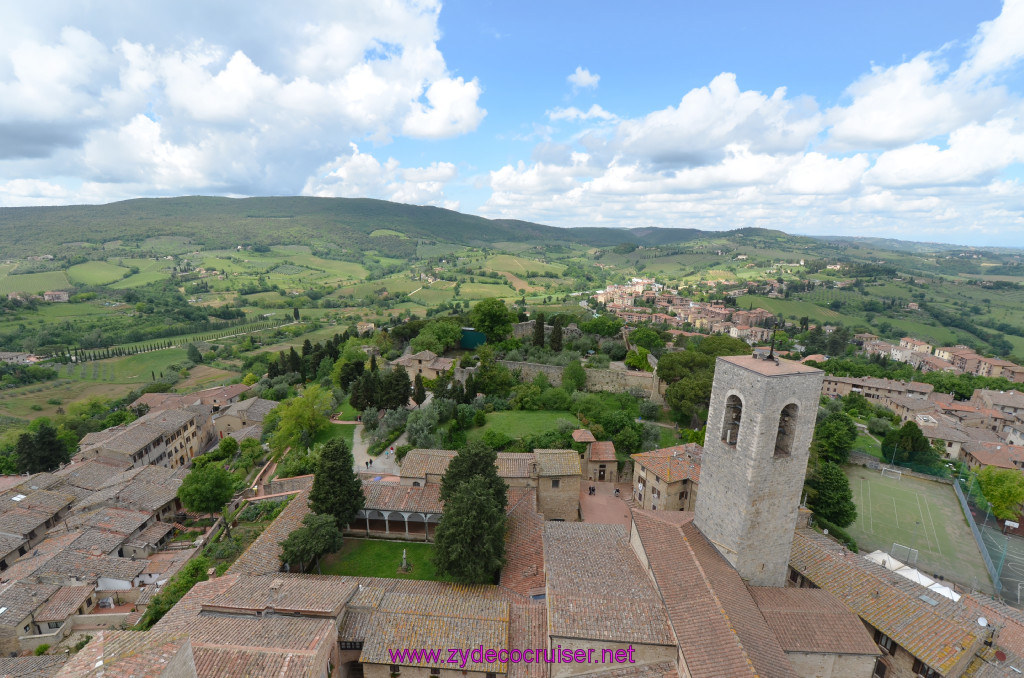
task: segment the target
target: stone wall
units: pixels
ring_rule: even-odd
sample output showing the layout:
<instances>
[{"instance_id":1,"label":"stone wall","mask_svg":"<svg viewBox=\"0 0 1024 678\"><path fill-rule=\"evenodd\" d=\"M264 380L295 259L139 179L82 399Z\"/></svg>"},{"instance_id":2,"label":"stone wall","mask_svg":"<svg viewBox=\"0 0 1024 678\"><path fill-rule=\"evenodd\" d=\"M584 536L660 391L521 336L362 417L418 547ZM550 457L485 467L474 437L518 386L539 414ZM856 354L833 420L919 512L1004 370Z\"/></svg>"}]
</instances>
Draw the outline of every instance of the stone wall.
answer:
<instances>
[{"instance_id":1,"label":"stone wall","mask_svg":"<svg viewBox=\"0 0 1024 678\"><path fill-rule=\"evenodd\" d=\"M547 520L579 521L579 498L581 482L580 476L543 477L538 479L538 498L538 511ZM555 488L551 485L553 480L558 480L559 487Z\"/></svg>"},{"instance_id":2,"label":"stone wall","mask_svg":"<svg viewBox=\"0 0 1024 678\"><path fill-rule=\"evenodd\" d=\"M623 392L632 389L640 389L655 403L664 404L664 385L654 373L621 370L585 368L586 378L586 390L591 391ZM529 381L541 373L545 374L550 382L557 387L561 385L563 367L533 363L513 361L498 361L511 370L519 370L524 381Z\"/></svg>"}]
</instances>

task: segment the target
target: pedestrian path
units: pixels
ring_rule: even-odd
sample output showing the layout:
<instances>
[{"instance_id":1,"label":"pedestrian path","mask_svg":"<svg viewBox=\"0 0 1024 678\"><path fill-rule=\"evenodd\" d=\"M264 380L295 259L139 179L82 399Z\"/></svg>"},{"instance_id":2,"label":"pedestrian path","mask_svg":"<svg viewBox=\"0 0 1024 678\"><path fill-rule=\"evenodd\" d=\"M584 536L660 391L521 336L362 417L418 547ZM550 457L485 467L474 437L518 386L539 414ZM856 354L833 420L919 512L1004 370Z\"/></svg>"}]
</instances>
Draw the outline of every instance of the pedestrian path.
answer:
<instances>
[{"instance_id":1,"label":"pedestrian path","mask_svg":"<svg viewBox=\"0 0 1024 678\"><path fill-rule=\"evenodd\" d=\"M354 430L353 445L354 470L358 472L374 471L383 475L399 475L399 466L395 460L393 454L389 455L382 454L376 457L372 457L368 453L369 441L363 439L364 428L361 423L357 423ZM404 433L401 437L393 443L393 448L406 443L407 439Z\"/></svg>"}]
</instances>

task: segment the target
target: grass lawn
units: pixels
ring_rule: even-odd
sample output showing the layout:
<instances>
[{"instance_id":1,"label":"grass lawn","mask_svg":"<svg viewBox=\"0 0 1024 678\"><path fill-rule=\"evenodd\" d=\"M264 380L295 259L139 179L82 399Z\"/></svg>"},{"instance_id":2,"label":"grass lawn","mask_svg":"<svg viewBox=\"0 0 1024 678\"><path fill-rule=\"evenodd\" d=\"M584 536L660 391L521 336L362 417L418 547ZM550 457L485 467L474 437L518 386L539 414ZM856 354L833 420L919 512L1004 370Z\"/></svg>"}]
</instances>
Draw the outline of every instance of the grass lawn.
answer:
<instances>
[{"instance_id":1,"label":"grass lawn","mask_svg":"<svg viewBox=\"0 0 1024 678\"><path fill-rule=\"evenodd\" d=\"M347 538L341 550L322 559L320 565L321 572L326 575L367 576L424 580L444 580L437 575L432 560L434 544L418 542L404 542ZM409 573L398 573L404 548L406 551L408 563L413 567Z\"/></svg>"},{"instance_id":2,"label":"grass lawn","mask_svg":"<svg viewBox=\"0 0 1024 678\"><path fill-rule=\"evenodd\" d=\"M918 550L917 568L928 575L939 574L966 587L971 587L975 580L979 589L992 593L992 585L978 548L951 485L944 483L913 478L905 474L899 479L883 478L878 471L850 465L846 467L858 513L857 519L848 529L862 551L891 550L894 542ZM901 554L893 553L898 559Z\"/></svg>"},{"instance_id":3,"label":"grass lawn","mask_svg":"<svg viewBox=\"0 0 1024 678\"><path fill-rule=\"evenodd\" d=\"M354 421L359 414L359 413L350 403L348 398L345 398L340 408L339 414L338 418L343 421Z\"/></svg>"},{"instance_id":4,"label":"grass lawn","mask_svg":"<svg viewBox=\"0 0 1024 678\"><path fill-rule=\"evenodd\" d=\"M89 261L69 268L67 272L68 276L72 282L90 285L102 285L114 282L121 279L125 273L129 273L129 269L104 261Z\"/></svg>"},{"instance_id":5,"label":"grass lawn","mask_svg":"<svg viewBox=\"0 0 1024 678\"><path fill-rule=\"evenodd\" d=\"M863 432L858 432L857 439L852 449L875 457L882 459L880 443L873 437Z\"/></svg>"},{"instance_id":6,"label":"grass lawn","mask_svg":"<svg viewBox=\"0 0 1024 678\"><path fill-rule=\"evenodd\" d=\"M660 436L659 437L659 448L671 447L680 444L679 438L678 440L673 429L663 427L659 427Z\"/></svg>"},{"instance_id":7,"label":"grass lawn","mask_svg":"<svg viewBox=\"0 0 1024 678\"><path fill-rule=\"evenodd\" d=\"M335 424L329 424L327 428L321 431L314 439L314 443L324 443L335 438L342 438L348 445L350 450L352 449L355 425L353 424L345 424L341 425Z\"/></svg>"},{"instance_id":8,"label":"grass lawn","mask_svg":"<svg viewBox=\"0 0 1024 678\"><path fill-rule=\"evenodd\" d=\"M579 421L572 413L565 411L505 411L486 414L486 423L483 427L475 428L467 432L467 439L472 440L480 440L487 430L493 429L513 439L518 439L528 435L532 435L546 432L557 427L560 421L565 420L571 422L574 427L579 427Z\"/></svg>"}]
</instances>

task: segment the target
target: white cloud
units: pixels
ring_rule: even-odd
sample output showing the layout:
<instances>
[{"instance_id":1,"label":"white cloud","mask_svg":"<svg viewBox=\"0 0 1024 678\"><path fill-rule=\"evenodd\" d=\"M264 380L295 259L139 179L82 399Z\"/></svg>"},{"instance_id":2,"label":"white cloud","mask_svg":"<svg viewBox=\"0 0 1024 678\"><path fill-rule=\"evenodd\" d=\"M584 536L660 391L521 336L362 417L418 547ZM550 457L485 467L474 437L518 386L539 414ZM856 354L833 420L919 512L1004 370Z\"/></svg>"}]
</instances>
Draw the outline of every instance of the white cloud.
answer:
<instances>
[{"instance_id":1,"label":"white cloud","mask_svg":"<svg viewBox=\"0 0 1024 678\"><path fill-rule=\"evenodd\" d=\"M974 80L985 77L1003 70L1017 63L1024 55L1024 41L1021 36L1024 35L1024 0L1005 0L1002 10L999 16L993 20L981 24L973 42L970 57L960 69L959 75L968 80Z\"/></svg>"},{"instance_id":2,"label":"white cloud","mask_svg":"<svg viewBox=\"0 0 1024 678\"><path fill-rule=\"evenodd\" d=\"M787 99L785 88L779 88L770 97L755 91L740 91L734 74L722 73L714 78L708 86L692 89L682 99L679 105L650 113L642 118L623 121L617 128L614 148L627 155L667 164L702 164L719 160L728 144L742 144L757 152L781 152L802 150L821 129L821 119L814 107L808 107L807 102Z\"/></svg>"},{"instance_id":3,"label":"white cloud","mask_svg":"<svg viewBox=\"0 0 1024 678\"><path fill-rule=\"evenodd\" d=\"M306 176L347 149L350 142L369 138L380 145L398 136L426 139L448 138L476 130L487 112L478 104L483 91L477 79L450 73L438 47L440 3L430 0L383 0L370 4L353 0L313 1L301 18L284 5L218 6L202 17L173 7L151 8L116 0L89 10L70 4L61 12L10 12L1 31L6 45L0 53L0 181L27 178L65 185L69 201L118 192L118 184L148 196L187 191L250 194L297 193ZM82 193L87 182L109 183L108 191ZM23 175L29 158L50 158L33 166L35 174ZM219 21L238 9L232 20Z\"/></svg>"},{"instance_id":4,"label":"white cloud","mask_svg":"<svg viewBox=\"0 0 1024 678\"><path fill-rule=\"evenodd\" d=\"M600 80L600 75L593 74L588 70L578 65L576 70L567 77L567 81L572 84L574 90L590 88L591 89L596 89Z\"/></svg>"},{"instance_id":5,"label":"white cloud","mask_svg":"<svg viewBox=\"0 0 1024 678\"><path fill-rule=\"evenodd\" d=\"M446 184L455 179L458 173L454 163L436 162L426 167L402 168L397 160L390 158L382 163L370 154L360 152L356 144L351 144L351 156L341 156L319 168L316 174L308 179L302 191L303 195L322 197L371 197L412 204L425 204L457 209L460 203L446 198L444 192Z\"/></svg>"},{"instance_id":6,"label":"white cloud","mask_svg":"<svg viewBox=\"0 0 1024 678\"><path fill-rule=\"evenodd\" d=\"M614 121L618 120L617 116L607 111L597 104L593 104L587 111L583 111L575 107L561 108L556 108L547 112L548 118L552 121L566 120L570 122L591 120Z\"/></svg>"}]
</instances>

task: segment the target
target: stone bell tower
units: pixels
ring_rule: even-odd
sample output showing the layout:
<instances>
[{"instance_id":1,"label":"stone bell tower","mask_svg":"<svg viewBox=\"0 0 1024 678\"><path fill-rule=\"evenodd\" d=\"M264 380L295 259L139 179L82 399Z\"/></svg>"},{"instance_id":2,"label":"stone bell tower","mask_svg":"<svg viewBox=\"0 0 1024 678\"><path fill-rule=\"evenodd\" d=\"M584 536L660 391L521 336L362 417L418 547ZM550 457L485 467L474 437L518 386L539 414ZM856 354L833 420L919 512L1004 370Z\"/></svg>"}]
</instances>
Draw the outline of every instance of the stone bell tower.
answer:
<instances>
[{"instance_id":1,"label":"stone bell tower","mask_svg":"<svg viewBox=\"0 0 1024 678\"><path fill-rule=\"evenodd\" d=\"M718 357L714 376L694 523L749 584L759 586L784 586L824 372L792 361L746 355Z\"/></svg>"}]
</instances>

